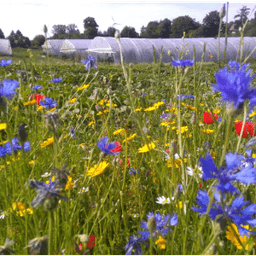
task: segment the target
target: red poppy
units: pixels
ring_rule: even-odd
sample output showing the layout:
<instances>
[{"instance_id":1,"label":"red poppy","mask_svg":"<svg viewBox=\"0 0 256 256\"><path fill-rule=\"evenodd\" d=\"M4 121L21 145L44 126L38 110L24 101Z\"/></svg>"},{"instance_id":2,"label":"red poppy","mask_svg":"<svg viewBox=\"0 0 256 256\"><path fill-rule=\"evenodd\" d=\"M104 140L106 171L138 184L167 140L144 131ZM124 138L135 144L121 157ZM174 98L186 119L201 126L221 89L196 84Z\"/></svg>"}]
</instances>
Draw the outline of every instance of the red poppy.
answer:
<instances>
[{"instance_id":1,"label":"red poppy","mask_svg":"<svg viewBox=\"0 0 256 256\"><path fill-rule=\"evenodd\" d=\"M248 132L251 136L255 136L256 135L256 131L255 124L251 122L246 122L244 128L242 136L244 138L248 138ZM243 122L241 121L235 123L235 128L238 135L239 136L240 136L242 128Z\"/></svg>"},{"instance_id":2,"label":"red poppy","mask_svg":"<svg viewBox=\"0 0 256 256\"><path fill-rule=\"evenodd\" d=\"M130 163L130 158L127 158L127 165L131 164ZM123 161L124 160L120 159L119 164L121 165Z\"/></svg>"},{"instance_id":3,"label":"red poppy","mask_svg":"<svg viewBox=\"0 0 256 256\"><path fill-rule=\"evenodd\" d=\"M204 123L207 124L213 124L214 122L213 118L211 113L205 112L204 113ZM216 114L214 114L215 119L217 120L219 116Z\"/></svg>"},{"instance_id":4,"label":"red poppy","mask_svg":"<svg viewBox=\"0 0 256 256\"><path fill-rule=\"evenodd\" d=\"M116 143L114 143L116 147L115 148L111 150L111 152L116 153L123 150L121 148L121 143L117 141L114 142Z\"/></svg>"},{"instance_id":5,"label":"red poppy","mask_svg":"<svg viewBox=\"0 0 256 256\"><path fill-rule=\"evenodd\" d=\"M96 236L94 235L93 235L89 237L89 241L87 243L87 247L91 249L92 248L95 246L95 240Z\"/></svg>"},{"instance_id":6,"label":"red poppy","mask_svg":"<svg viewBox=\"0 0 256 256\"><path fill-rule=\"evenodd\" d=\"M31 98L36 100L38 105L40 106L40 104L39 104L41 100L42 99L46 96L39 94L34 94L31 96L33 97Z\"/></svg>"}]
</instances>

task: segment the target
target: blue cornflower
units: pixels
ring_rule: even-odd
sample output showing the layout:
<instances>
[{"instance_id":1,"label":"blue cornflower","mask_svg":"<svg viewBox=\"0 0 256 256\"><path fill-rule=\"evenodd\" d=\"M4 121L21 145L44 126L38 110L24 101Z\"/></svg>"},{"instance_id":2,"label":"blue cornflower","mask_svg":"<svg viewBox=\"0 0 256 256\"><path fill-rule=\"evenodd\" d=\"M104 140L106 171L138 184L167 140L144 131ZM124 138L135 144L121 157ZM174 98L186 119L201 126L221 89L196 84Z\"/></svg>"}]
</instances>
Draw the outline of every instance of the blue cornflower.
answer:
<instances>
[{"instance_id":1,"label":"blue cornflower","mask_svg":"<svg viewBox=\"0 0 256 256\"><path fill-rule=\"evenodd\" d=\"M6 148L4 146L0 146L0 157L4 157L6 154Z\"/></svg>"},{"instance_id":2,"label":"blue cornflower","mask_svg":"<svg viewBox=\"0 0 256 256\"><path fill-rule=\"evenodd\" d=\"M128 173L131 175L135 174L139 174L139 171L136 169L132 168L129 170L132 170Z\"/></svg>"},{"instance_id":3,"label":"blue cornflower","mask_svg":"<svg viewBox=\"0 0 256 256\"><path fill-rule=\"evenodd\" d=\"M231 153L225 155L226 163L226 167L222 167L218 170L213 160L212 156L208 152L204 160L201 156L199 160L201 163L203 175L201 179L206 180L214 178L218 179L218 184L214 186L223 193L227 192L234 193L241 193L230 183L233 181L239 181L243 183L248 184L256 183L256 176L255 172L256 170L250 163L246 166L244 166L242 160L244 160L244 156L240 155L236 153L235 154Z\"/></svg>"},{"instance_id":4,"label":"blue cornflower","mask_svg":"<svg viewBox=\"0 0 256 256\"><path fill-rule=\"evenodd\" d=\"M53 108L58 104L56 100L55 102L52 98L44 97L43 101L44 100L43 102L41 99L40 104L40 105L48 109L51 108Z\"/></svg>"},{"instance_id":5,"label":"blue cornflower","mask_svg":"<svg viewBox=\"0 0 256 256\"><path fill-rule=\"evenodd\" d=\"M192 95L182 95L182 94L179 96L179 93L177 96L177 100L179 100L179 97L182 97L181 98L181 100L188 98L194 99L194 96Z\"/></svg>"},{"instance_id":6,"label":"blue cornflower","mask_svg":"<svg viewBox=\"0 0 256 256\"><path fill-rule=\"evenodd\" d=\"M145 92L142 92L141 95L141 97L143 97L147 95Z\"/></svg>"},{"instance_id":7,"label":"blue cornflower","mask_svg":"<svg viewBox=\"0 0 256 256\"><path fill-rule=\"evenodd\" d=\"M160 235L166 235L173 230L170 229L170 226L176 226L178 223L178 218L177 214L174 214L170 216L169 214L165 215L165 216L159 213L154 214L153 212L148 212L150 213L146 216L148 220L152 218L153 217L155 221L155 227L153 231L153 236L157 235L156 234L156 233ZM142 240L144 241L149 239L150 237L150 232L148 228L148 224L146 221L142 221L141 224L141 228L142 228L146 231L139 231Z\"/></svg>"},{"instance_id":8,"label":"blue cornflower","mask_svg":"<svg viewBox=\"0 0 256 256\"><path fill-rule=\"evenodd\" d=\"M223 206L222 208L221 203L220 195L216 192L214 195L214 201L211 205L209 212L209 217L215 221L217 217L217 222L221 222L222 220L226 220L227 216L231 222L232 221L238 228L241 237L245 235L248 236L250 235L247 233L256 234L256 232L251 231L241 226L249 225L256 226L256 220L250 215L254 215L256 212L256 204L247 205L249 201L244 201L244 197L238 197L233 200L232 203ZM200 216L206 214L210 199L209 195L205 191L199 190L196 202L199 207L192 206L191 209L196 212L199 212Z\"/></svg>"},{"instance_id":9,"label":"blue cornflower","mask_svg":"<svg viewBox=\"0 0 256 256\"><path fill-rule=\"evenodd\" d=\"M95 58L93 56L89 56L88 58L87 56L85 60L82 59L81 61L84 65L85 63L85 67L87 71L88 70L90 71L92 64L94 68L94 69L98 69L98 66L97 66Z\"/></svg>"},{"instance_id":10,"label":"blue cornflower","mask_svg":"<svg viewBox=\"0 0 256 256\"><path fill-rule=\"evenodd\" d=\"M250 75L252 70L253 69L245 70L250 64L241 65L237 63L230 61L229 64L230 70L226 67L219 70L219 73L216 73L215 76L217 83L212 85L212 90L220 92L222 97L222 101L227 102L232 105L235 110L242 108L244 103L247 99L250 101L250 108L256 107L256 88L251 88L251 83L254 78L254 75Z\"/></svg>"},{"instance_id":11,"label":"blue cornflower","mask_svg":"<svg viewBox=\"0 0 256 256\"><path fill-rule=\"evenodd\" d=\"M163 121L169 120L171 116L169 115L171 114L165 113L163 114L161 114L163 115L159 117L163 119Z\"/></svg>"},{"instance_id":12,"label":"blue cornflower","mask_svg":"<svg viewBox=\"0 0 256 256\"><path fill-rule=\"evenodd\" d=\"M71 138L76 138L76 136L75 131L73 126L71 126L71 129L69 135Z\"/></svg>"},{"instance_id":13,"label":"blue cornflower","mask_svg":"<svg viewBox=\"0 0 256 256\"><path fill-rule=\"evenodd\" d=\"M58 194L61 192L61 189L56 187L58 184L57 182L52 182L50 177L48 184L34 180L29 180L29 184L30 186L35 188L37 193L38 194L36 198L35 197L31 203L32 208L33 207L36 207L44 203L45 199L54 198L58 197L59 198L63 199L68 202L68 198L64 197Z\"/></svg>"},{"instance_id":14,"label":"blue cornflower","mask_svg":"<svg viewBox=\"0 0 256 256\"><path fill-rule=\"evenodd\" d=\"M54 83L58 83L62 81L63 80L60 76L59 78L56 78L52 79L53 84Z\"/></svg>"},{"instance_id":15,"label":"blue cornflower","mask_svg":"<svg viewBox=\"0 0 256 256\"><path fill-rule=\"evenodd\" d=\"M0 97L7 97L5 98L10 99L14 96L13 95L17 93L17 92L13 90L16 89L18 87L19 83L18 81L9 79L4 79L2 83L0 85Z\"/></svg>"},{"instance_id":16,"label":"blue cornflower","mask_svg":"<svg viewBox=\"0 0 256 256\"><path fill-rule=\"evenodd\" d=\"M131 255L131 253L133 249L134 247L135 249L135 250L134 254L137 255L141 255L141 248L140 243L144 244L145 245L146 245L141 238L135 235L129 237L129 242L125 245L124 249L126 250L126 255Z\"/></svg>"},{"instance_id":17,"label":"blue cornflower","mask_svg":"<svg viewBox=\"0 0 256 256\"><path fill-rule=\"evenodd\" d=\"M18 143L19 141L17 137L14 137L11 142L11 144L9 141L4 145L6 154L10 155L12 154L12 150L15 154L17 154L17 150L22 149L22 145L21 145ZM30 142L25 142L24 145L24 151L29 151L30 149Z\"/></svg>"},{"instance_id":18,"label":"blue cornflower","mask_svg":"<svg viewBox=\"0 0 256 256\"><path fill-rule=\"evenodd\" d=\"M37 85L32 88L35 90L42 89L43 87L39 85Z\"/></svg>"},{"instance_id":19,"label":"blue cornflower","mask_svg":"<svg viewBox=\"0 0 256 256\"><path fill-rule=\"evenodd\" d=\"M107 137L102 137L104 138L100 139L97 145L100 150L106 155L116 155L120 153L118 152L113 152L111 151L117 147L117 146L116 142L112 142L108 143L109 138Z\"/></svg>"},{"instance_id":20,"label":"blue cornflower","mask_svg":"<svg viewBox=\"0 0 256 256\"><path fill-rule=\"evenodd\" d=\"M2 59L0 62L0 66L4 67L5 66L10 65L12 63L12 59L6 60Z\"/></svg>"},{"instance_id":21,"label":"blue cornflower","mask_svg":"<svg viewBox=\"0 0 256 256\"><path fill-rule=\"evenodd\" d=\"M180 66L182 67L187 66L192 66L194 64L194 60L191 61L190 59L181 60L179 59L177 60L173 60L171 64L175 67Z\"/></svg>"}]
</instances>

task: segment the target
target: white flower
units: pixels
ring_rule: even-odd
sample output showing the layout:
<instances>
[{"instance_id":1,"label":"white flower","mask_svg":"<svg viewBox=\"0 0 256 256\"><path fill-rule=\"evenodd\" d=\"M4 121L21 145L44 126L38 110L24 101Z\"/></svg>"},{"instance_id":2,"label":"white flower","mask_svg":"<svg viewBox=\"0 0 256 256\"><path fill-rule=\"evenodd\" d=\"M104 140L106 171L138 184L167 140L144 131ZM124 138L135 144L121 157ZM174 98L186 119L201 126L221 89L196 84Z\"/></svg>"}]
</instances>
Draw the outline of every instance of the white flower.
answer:
<instances>
[{"instance_id":1,"label":"white flower","mask_svg":"<svg viewBox=\"0 0 256 256\"><path fill-rule=\"evenodd\" d=\"M80 189L78 193L84 193L89 191L89 188L87 186L86 188L84 187L81 189Z\"/></svg>"},{"instance_id":2,"label":"white flower","mask_svg":"<svg viewBox=\"0 0 256 256\"><path fill-rule=\"evenodd\" d=\"M42 175L40 176L43 177L49 177L51 175L51 171L50 173L46 172Z\"/></svg>"},{"instance_id":3,"label":"white flower","mask_svg":"<svg viewBox=\"0 0 256 256\"><path fill-rule=\"evenodd\" d=\"M5 211L1 213L0 218L0 219L4 219L6 215L6 211Z\"/></svg>"},{"instance_id":4,"label":"white flower","mask_svg":"<svg viewBox=\"0 0 256 256\"><path fill-rule=\"evenodd\" d=\"M166 198L163 196L159 197L158 196L156 203L164 205L165 204L170 204L170 198L168 198L170 197Z\"/></svg>"},{"instance_id":5,"label":"white flower","mask_svg":"<svg viewBox=\"0 0 256 256\"><path fill-rule=\"evenodd\" d=\"M133 217L136 218L140 217L140 215L138 214L134 214Z\"/></svg>"},{"instance_id":6,"label":"white flower","mask_svg":"<svg viewBox=\"0 0 256 256\"><path fill-rule=\"evenodd\" d=\"M194 169L193 169L190 167L186 167L186 171L189 176L194 176L194 174L197 174L201 179L202 177L202 167L201 167L197 165L196 165Z\"/></svg>"}]
</instances>

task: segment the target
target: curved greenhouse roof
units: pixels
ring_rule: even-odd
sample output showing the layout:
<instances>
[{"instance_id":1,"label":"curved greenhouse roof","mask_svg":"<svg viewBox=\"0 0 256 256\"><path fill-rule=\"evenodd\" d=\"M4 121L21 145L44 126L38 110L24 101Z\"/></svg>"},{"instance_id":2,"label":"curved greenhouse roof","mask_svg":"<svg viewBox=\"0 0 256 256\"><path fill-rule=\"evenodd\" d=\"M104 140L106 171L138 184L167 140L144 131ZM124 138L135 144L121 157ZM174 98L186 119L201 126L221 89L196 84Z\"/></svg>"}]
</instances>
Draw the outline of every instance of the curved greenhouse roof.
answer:
<instances>
[{"instance_id":1,"label":"curved greenhouse roof","mask_svg":"<svg viewBox=\"0 0 256 256\"><path fill-rule=\"evenodd\" d=\"M92 41L92 39L66 39L63 44L60 50L60 52L66 54L75 53L79 53L83 54L88 53L85 51L89 48L88 47Z\"/></svg>"},{"instance_id":2,"label":"curved greenhouse roof","mask_svg":"<svg viewBox=\"0 0 256 256\"><path fill-rule=\"evenodd\" d=\"M48 39L48 41L47 39L43 45L42 44L43 52L43 53L47 53L47 49L48 47L48 51L49 55L56 55L60 56L61 55L60 50L65 40L63 39Z\"/></svg>"},{"instance_id":3,"label":"curved greenhouse roof","mask_svg":"<svg viewBox=\"0 0 256 256\"><path fill-rule=\"evenodd\" d=\"M0 39L0 56L7 55L12 55L12 50L11 45L9 39Z\"/></svg>"},{"instance_id":4,"label":"curved greenhouse roof","mask_svg":"<svg viewBox=\"0 0 256 256\"><path fill-rule=\"evenodd\" d=\"M162 46L164 51L162 61L166 63L171 62L172 58L167 54L170 49L174 58L175 59L179 59L179 53L181 50L181 46L186 46L183 55L186 58L193 59L193 49L195 45L196 61L201 61L204 45L206 42L205 61L217 61L218 42L218 38L196 38L176 39L172 38L164 39L136 38L120 38L125 63L126 62L132 62L136 63L143 62L153 62L153 46L155 47L156 59L159 59ZM89 52L96 57L101 56L102 53L107 54L113 54L114 62L116 63L120 62L120 51L117 39L113 37L95 37L92 41L88 48ZM225 58L227 60L235 60L240 41L240 37L229 37L227 41L227 48ZM243 56L248 56L252 51L256 45L256 37L244 37ZM222 59L225 46L225 38L220 38L220 59ZM256 59L256 50L251 57Z\"/></svg>"}]
</instances>

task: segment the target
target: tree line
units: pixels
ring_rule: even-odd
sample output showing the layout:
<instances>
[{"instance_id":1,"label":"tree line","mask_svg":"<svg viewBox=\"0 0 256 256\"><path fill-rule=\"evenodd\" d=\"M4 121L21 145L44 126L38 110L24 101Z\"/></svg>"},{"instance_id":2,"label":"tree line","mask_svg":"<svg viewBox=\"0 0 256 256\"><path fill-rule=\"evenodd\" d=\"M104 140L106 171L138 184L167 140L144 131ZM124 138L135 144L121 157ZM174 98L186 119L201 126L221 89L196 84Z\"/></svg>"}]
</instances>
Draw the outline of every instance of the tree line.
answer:
<instances>
[{"instance_id":1,"label":"tree line","mask_svg":"<svg viewBox=\"0 0 256 256\"><path fill-rule=\"evenodd\" d=\"M220 19L218 11L212 11L206 15L201 24L194 19L187 15L178 17L172 20L172 21L167 18L159 21L150 21L145 28L143 25L139 34L134 27L126 26L121 30L121 37L140 38L181 38L184 31L187 38L216 37L218 34ZM53 35L50 39L92 39L97 36L109 37L113 37L116 29L114 27L110 27L105 31L102 32L98 30L98 25L94 17L88 17L83 20L84 31L81 33L75 24L63 25L54 25L51 31ZM7 37L10 41L12 47L24 47L22 48L37 47L43 45L45 40L45 35L37 35L31 42L28 37L23 36L21 32L17 29L16 34L14 31ZM234 17L235 21L232 21L227 24L228 32L228 36L240 36L239 29L246 21L250 12L250 8L243 6ZM256 36L256 11L254 17L250 19L244 31L244 36ZM223 21L221 29L221 36L225 36L225 29L226 25L224 21ZM0 28L0 38L5 38L2 30Z\"/></svg>"}]
</instances>

